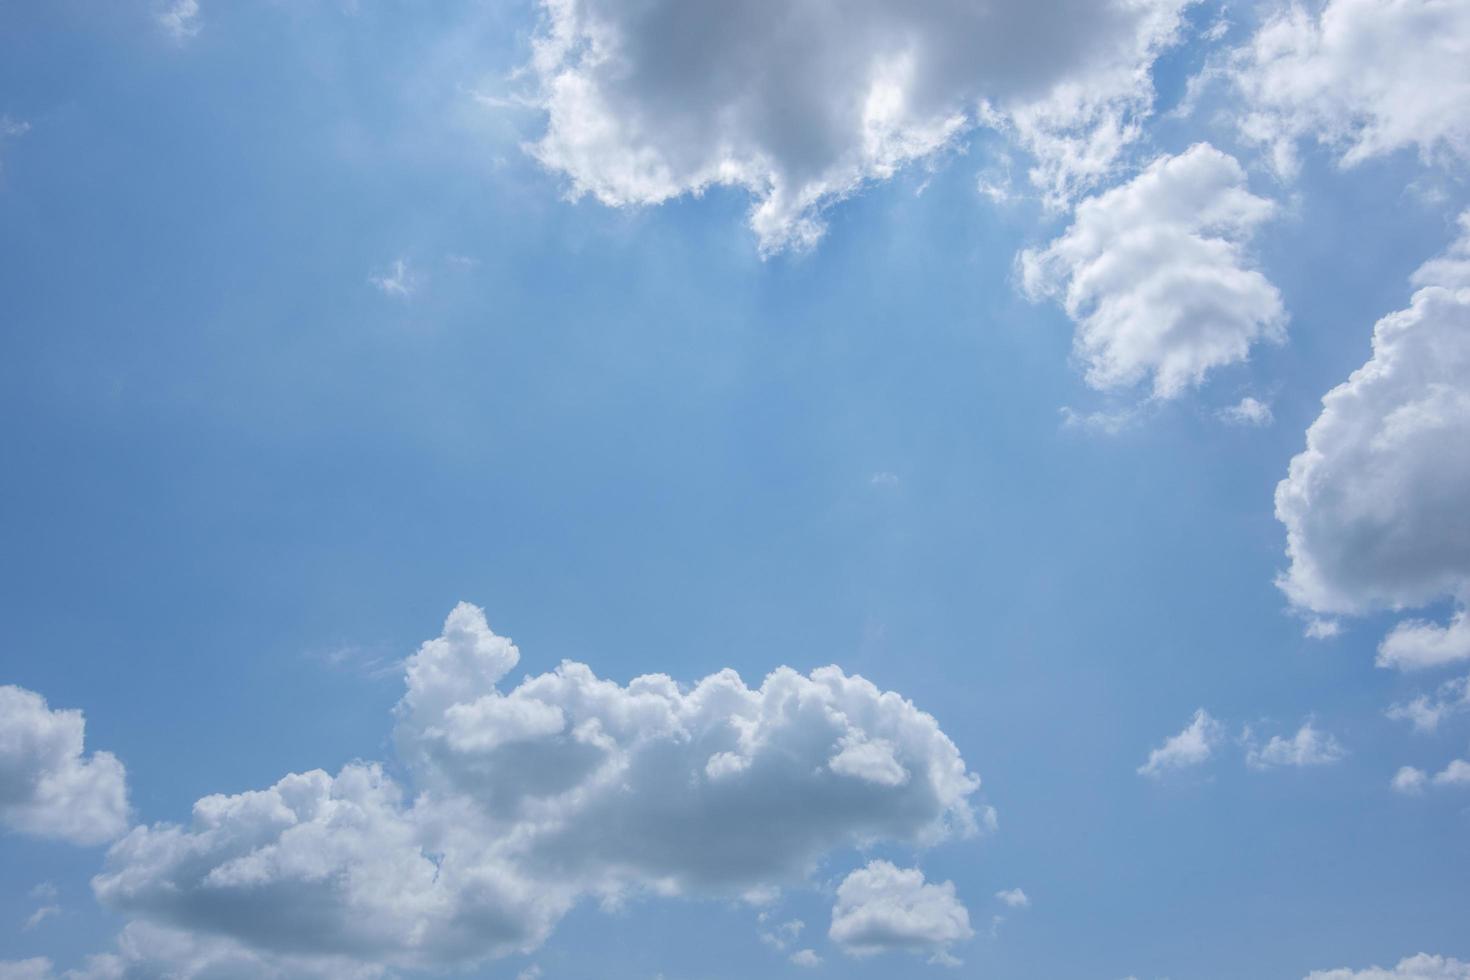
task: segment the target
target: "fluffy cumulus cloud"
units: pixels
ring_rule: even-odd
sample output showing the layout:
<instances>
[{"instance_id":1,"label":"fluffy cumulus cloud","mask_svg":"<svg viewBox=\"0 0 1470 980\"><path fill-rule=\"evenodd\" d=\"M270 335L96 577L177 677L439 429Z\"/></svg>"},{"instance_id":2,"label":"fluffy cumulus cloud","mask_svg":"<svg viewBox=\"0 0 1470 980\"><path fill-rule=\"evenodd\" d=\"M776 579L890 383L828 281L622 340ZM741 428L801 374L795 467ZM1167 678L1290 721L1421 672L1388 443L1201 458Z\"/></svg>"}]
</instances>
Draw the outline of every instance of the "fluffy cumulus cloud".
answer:
<instances>
[{"instance_id":1,"label":"fluffy cumulus cloud","mask_svg":"<svg viewBox=\"0 0 1470 980\"><path fill-rule=\"evenodd\" d=\"M1425 158L1470 160L1470 6L1457 0L1330 0L1321 6L1292 3L1269 18L1234 58L1228 73L1245 98L1246 109L1239 124L1247 137L1269 148L1279 171L1290 173L1296 169L1296 147L1305 137L1329 146L1346 165L1409 147Z\"/></svg>"},{"instance_id":2,"label":"fluffy cumulus cloud","mask_svg":"<svg viewBox=\"0 0 1470 980\"><path fill-rule=\"evenodd\" d=\"M1246 247L1255 229L1274 214L1274 204L1247 191L1245 173L1235 159L1207 144L1198 144L1177 156L1159 158L1131 181L1080 203L1072 227L1045 248L1022 251L1018 262L1023 290L1035 301L1050 297L1059 300L1077 326L1074 348L1092 386L1103 390L1126 388L1150 379L1155 398L1172 398L1203 381L1210 370L1246 360L1253 343L1283 339L1286 317L1278 290L1251 264Z\"/></svg>"},{"instance_id":3,"label":"fluffy cumulus cloud","mask_svg":"<svg viewBox=\"0 0 1470 980\"><path fill-rule=\"evenodd\" d=\"M950 947L973 937L967 909L957 900L952 882L930 884L919 869L902 869L886 861L877 860L849 874L839 885L828 937L850 955L865 956L891 950L906 950L927 954L943 962L951 961Z\"/></svg>"},{"instance_id":4,"label":"fluffy cumulus cloud","mask_svg":"<svg viewBox=\"0 0 1470 980\"><path fill-rule=\"evenodd\" d=\"M1461 605L1446 625L1415 618L1403 621L1382 641L1379 664L1406 669L1428 667L1470 658L1470 628L1463 609L1470 590L1470 441L1463 436L1470 428L1470 215L1461 216L1462 236L1442 257L1424 265L1413 277L1417 288L1408 307L1383 317L1374 329L1372 358L1324 398L1322 412L1306 433L1306 449L1294 458L1276 493L1276 514L1286 527L1290 565L1279 581L1295 607L1314 614L1360 614L1376 609L1417 608L1444 598Z\"/></svg>"},{"instance_id":5,"label":"fluffy cumulus cloud","mask_svg":"<svg viewBox=\"0 0 1470 980\"><path fill-rule=\"evenodd\" d=\"M766 0L736 4L693 4L662 0L631 4L606 0L543 0L543 23L528 70L535 84L534 104L546 113L546 130L532 150L545 165L568 176L574 195L590 194L610 206L656 203L721 184L745 189L754 199L750 220L764 251L812 245L823 233L822 210L868 181L886 179L903 165L938 153L979 123L1004 129L1037 158L1033 178L1056 200L1109 173L1152 103L1151 63L1176 36L1187 0L1008 0L984 4L943 0L788 3Z\"/></svg>"},{"instance_id":6,"label":"fluffy cumulus cloud","mask_svg":"<svg viewBox=\"0 0 1470 980\"><path fill-rule=\"evenodd\" d=\"M1209 760L1225 738L1224 727L1202 708L1197 710L1190 723L1180 732L1166 739L1161 746L1151 751L1146 762L1137 769L1138 774L1158 778L1170 772L1198 766Z\"/></svg>"},{"instance_id":7,"label":"fluffy cumulus cloud","mask_svg":"<svg viewBox=\"0 0 1470 980\"><path fill-rule=\"evenodd\" d=\"M1274 736L1263 745L1252 745L1247 749L1246 764L1254 769L1266 769L1284 767L1302 767L1327 765L1338 762L1346 755L1346 751L1334 736L1315 727L1309 720L1292 737Z\"/></svg>"},{"instance_id":8,"label":"fluffy cumulus cloud","mask_svg":"<svg viewBox=\"0 0 1470 980\"><path fill-rule=\"evenodd\" d=\"M1426 954L1421 954L1402 960L1396 967L1389 969L1374 966L1364 970L1339 969L1312 972L1304 980L1470 980L1470 964L1455 959Z\"/></svg>"},{"instance_id":9,"label":"fluffy cumulus cloud","mask_svg":"<svg viewBox=\"0 0 1470 980\"><path fill-rule=\"evenodd\" d=\"M85 844L105 843L126 831L129 812L124 766L108 752L84 753L85 720L80 710L51 710L43 696L16 686L0 686L0 825L27 835Z\"/></svg>"},{"instance_id":10,"label":"fluffy cumulus cloud","mask_svg":"<svg viewBox=\"0 0 1470 980\"><path fill-rule=\"evenodd\" d=\"M824 854L881 840L922 844L977 829L971 802L979 784L933 718L900 697L831 666L805 675L779 668L754 689L726 670L685 688L665 676L644 676L620 686L573 662L504 690L501 682L520 660L515 646L490 630L480 609L462 604L406 664L406 692L395 710L395 741L417 792L410 794L376 765L356 762L334 776L320 771L287 776L266 790L200 799L188 824L139 827L115 845L93 887L106 905L175 934L210 938L270 964L285 962L407 968L457 965L538 946L573 904L587 896L614 901L626 894L738 895L802 880Z\"/></svg>"}]
</instances>

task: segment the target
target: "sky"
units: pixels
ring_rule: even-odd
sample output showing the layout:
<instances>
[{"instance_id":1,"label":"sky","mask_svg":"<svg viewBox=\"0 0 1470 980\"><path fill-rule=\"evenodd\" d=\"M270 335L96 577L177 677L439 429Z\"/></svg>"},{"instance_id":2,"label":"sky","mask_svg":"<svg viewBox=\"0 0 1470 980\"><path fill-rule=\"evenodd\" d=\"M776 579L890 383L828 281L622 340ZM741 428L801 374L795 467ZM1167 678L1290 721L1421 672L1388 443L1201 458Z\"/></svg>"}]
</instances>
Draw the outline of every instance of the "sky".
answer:
<instances>
[{"instance_id":1,"label":"sky","mask_svg":"<svg viewBox=\"0 0 1470 980\"><path fill-rule=\"evenodd\" d=\"M0 8L0 980L466 977L512 980L732 980L746 977L1445 980L1470 979L1470 23L1460 0L960 0L680 3L675 0L48 0Z\"/></svg>"}]
</instances>

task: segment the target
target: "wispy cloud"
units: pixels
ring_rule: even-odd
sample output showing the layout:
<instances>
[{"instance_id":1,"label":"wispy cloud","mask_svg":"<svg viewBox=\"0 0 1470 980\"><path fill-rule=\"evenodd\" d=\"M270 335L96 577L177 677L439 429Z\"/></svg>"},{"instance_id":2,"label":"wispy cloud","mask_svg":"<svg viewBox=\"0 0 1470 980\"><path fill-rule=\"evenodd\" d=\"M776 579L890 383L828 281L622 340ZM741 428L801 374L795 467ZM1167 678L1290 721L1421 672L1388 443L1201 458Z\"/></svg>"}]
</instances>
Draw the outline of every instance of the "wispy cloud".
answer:
<instances>
[{"instance_id":1,"label":"wispy cloud","mask_svg":"<svg viewBox=\"0 0 1470 980\"><path fill-rule=\"evenodd\" d=\"M200 8L197 0L171 0L164 9L157 14L156 20L166 33L179 42L187 41L197 35L202 27L199 21Z\"/></svg>"}]
</instances>

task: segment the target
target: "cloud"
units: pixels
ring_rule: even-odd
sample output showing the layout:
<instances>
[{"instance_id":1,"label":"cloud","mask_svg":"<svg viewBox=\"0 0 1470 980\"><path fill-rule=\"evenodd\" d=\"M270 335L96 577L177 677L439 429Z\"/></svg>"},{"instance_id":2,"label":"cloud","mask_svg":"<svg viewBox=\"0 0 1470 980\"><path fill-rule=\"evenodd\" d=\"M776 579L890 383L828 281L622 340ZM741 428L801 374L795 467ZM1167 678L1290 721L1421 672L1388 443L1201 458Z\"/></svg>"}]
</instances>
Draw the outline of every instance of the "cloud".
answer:
<instances>
[{"instance_id":1,"label":"cloud","mask_svg":"<svg viewBox=\"0 0 1470 980\"><path fill-rule=\"evenodd\" d=\"M395 260L386 274L369 276L369 282L385 295L406 299L416 291L420 283L420 278L410 267L406 260L401 258Z\"/></svg>"},{"instance_id":2,"label":"cloud","mask_svg":"<svg viewBox=\"0 0 1470 980\"><path fill-rule=\"evenodd\" d=\"M1151 751L1147 761L1136 770L1141 775L1158 778L1169 772L1196 766L1209 760L1224 738L1224 728L1202 708L1196 711L1189 725L1177 734L1167 738L1161 746Z\"/></svg>"},{"instance_id":3,"label":"cloud","mask_svg":"<svg viewBox=\"0 0 1470 980\"><path fill-rule=\"evenodd\" d=\"M5 140L22 136L30 131L30 124L22 120L17 120L7 115L0 115L0 146L2 146ZM3 166L0 166L0 173L3 173ZM0 159L0 165L3 165L3 159Z\"/></svg>"},{"instance_id":4,"label":"cloud","mask_svg":"<svg viewBox=\"0 0 1470 980\"><path fill-rule=\"evenodd\" d=\"M1391 782L1391 786L1395 791L1408 795L1415 795L1423 792L1428 780L1427 774L1422 770L1409 766L1403 766L1396 773Z\"/></svg>"},{"instance_id":5,"label":"cloud","mask_svg":"<svg viewBox=\"0 0 1470 980\"><path fill-rule=\"evenodd\" d=\"M1451 761L1444 770L1434 776L1432 782L1438 786L1463 786L1470 785L1470 763L1465 760L1456 759Z\"/></svg>"},{"instance_id":6,"label":"cloud","mask_svg":"<svg viewBox=\"0 0 1470 980\"><path fill-rule=\"evenodd\" d=\"M1235 54L1226 72L1246 102L1238 126L1246 138L1268 148L1279 171L1289 175L1297 169L1296 146L1302 139L1313 139L1331 148L1347 166L1402 149L1413 148L1425 159L1470 159L1470 60L1465 53L1470 40L1470 7L1450 0L1330 0L1315 10L1295 2L1268 18L1251 40Z\"/></svg>"},{"instance_id":7,"label":"cloud","mask_svg":"<svg viewBox=\"0 0 1470 980\"><path fill-rule=\"evenodd\" d=\"M1448 763L1444 769L1432 776L1422 770L1409 766L1401 767L1392 780L1392 786L1396 791L1409 795L1419 795L1427 786L1446 787L1457 787L1470 786L1470 761L1455 759Z\"/></svg>"},{"instance_id":8,"label":"cloud","mask_svg":"<svg viewBox=\"0 0 1470 980\"><path fill-rule=\"evenodd\" d=\"M996 892L995 897L1010 908L1027 908L1030 904L1030 900L1024 891L1018 888Z\"/></svg>"},{"instance_id":9,"label":"cloud","mask_svg":"<svg viewBox=\"0 0 1470 980\"><path fill-rule=\"evenodd\" d=\"M1248 396L1235 405L1222 408L1218 414L1221 419L1231 424L1258 427L1270 426L1274 419L1270 405Z\"/></svg>"},{"instance_id":10,"label":"cloud","mask_svg":"<svg viewBox=\"0 0 1470 980\"><path fill-rule=\"evenodd\" d=\"M1142 406L1128 406L1120 409L1100 410L1089 412L1083 412L1064 405L1059 411L1064 429L1081 431L1102 436L1116 436L1138 424L1147 414Z\"/></svg>"},{"instance_id":11,"label":"cloud","mask_svg":"<svg viewBox=\"0 0 1470 980\"><path fill-rule=\"evenodd\" d=\"M850 955L865 956L892 950L906 950L946 957L951 946L973 937L966 908L956 899L953 883L927 884L919 869L901 869L886 861L876 860L849 874L838 887L829 937Z\"/></svg>"},{"instance_id":12,"label":"cloud","mask_svg":"<svg viewBox=\"0 0 1470 980\"><path fill-rule=\"evenodd\" d=\"M266 790L200 799L189 824L138 827L114 846L93 888L105 905L175 934L216 938L265 961L403 968L451 967L538 947L569 908L588 896L614 903L630 893L734 897L804 879L823 855L882 841L922 845L978 829L970 798L980 786L933 718L899 696L829 666L805 676L780 667L753 690L727 669L686 688L659 674L636 678L625 686L599 678L585 665L569 662L502 692L501 682L520 660L515 645L490 630L480 609L462 603L448 616L442 633L405 661L406 691L394 712L396 746L415 787L410 794L375 763L351 763L334 776L321 771L288 775Z\"/></svg>"},{"instance_id":13,"label":"cloud","mask_svg":"<svg viewBox=\"0 0 1470 980\"><path fill-rule=\"evenodd\" d=\"M1309 617L1303 633L1308 639L1325 640L1339 636L1342 631L1341 623L1337 619L1314 617Z\"/></svg>"},{"instance_id":14,"label":"cloud","mask_svg":"<svg viewBox=\"0 0 1470 980\"><path fill-rule=\"evenodd\" d=\"M84 755L85 720L80 710L50 710L43 696L17 686L0 686L0 825L23 834L86 845L105 843L126 830L129 813L124 766L108 751Z\"/></svg>"},{"instance_id":15,"label":"cloud","mask_svg":"<svg viewBox=\"0 0 1470 980\"><path fill-rule=\"evenodd\" d=\"M41 958L18 962L0 962L0 980L156 980L165 976L169 980L370 980L385 975L382 969L337 958L262 956L227 938L198 935L161 928L151 924L135 922L125 926L118 937L115 952L91 956L77 969L57 971L49 959Z\"/></svg>"},{"instance_id":16,"label":"cloud","mask_svg":"<svg viewBox=\"0 0 1470 980\"><path fill-rule=\"evenodd\" d=\"M902 167L955 146L963 135L980 124L1004 130L1038 159L1032 177L1050 199L1060 199L1109 173L1152 105L1151 63L1175 39L1186 0L1012 0L980 6L941 0L794 5L773 0L735 4L693 4L660 0L631 5L610 0L542 0L543 21L526 74L535 89L527 100L546 114L546 130L531 150L545 166L568 177L573 196L590 195L609 206L655 204L717 186L740 187L753 198L750 221L764 253L812 246L824 232L823 210L868 182L889 179Z\"/></svg>"},{"instance_id":17,"label":"cloud","mask_svg":"<svg viewBox=\"0 0 1470 980\"><path fill-rule=\"evenodd\" d=\"M37 907L24 921L22 925L22 931L30 931L35 929L47 919L59 914L61 910L60 906L55 904L45 904Z\"/></svg>"},{"instance_id":18,"label":"cloud","mask_svg":"<svg viewBox=\"0 0 1470 980\"><path fill-rule=\"evenodd\" d=\"M1338 762L1346 756L1346 751L1332 735L1316 728L1311 721L1306 721L1290 739L1275 735L1263 746L1251 746L1247 751L1246 762L1251 768L1260 769L1283 767L1301 767L1326 765Z\"/></svg>"},{"instance_id":19,"label":"cloud","mask_svg":"<svg viewBox=\"0 0 1470 980\"><path fill-rule=\"evenodd\" d=\"M157 22L175 41L184 42L196 36L200 30L199 16L200 10L198 0L171 0L157 15Z\"/></svg>"},{"instance_id":20,"label":"cloud","mask_svg":"<svg viewBox=\"0 0 1470 980\"><path fill-rule=\"evenodd\" d=\"M805 927L805 923L798 919L791 919L759 934L761 941L776 950L783 951L796 942Z\"/></svg>"},{"instance_id":21,"label":"cloud","mask_svg":"<svg viewBox=\"0 0 1470 980\"><path fill-rule=\"evenodd\" d=\"M1439 686L1434 696L1419 695L1411 701L1393 704L1386 713L1390 719L1408 721L1416 732L1426 733L1436 730L1442 721L1451 716L1470 710L1470 675L1445 682Z\"/></svg>"},{"instance_id":22,"label":"cloud","mask_svg":"<svg viewBox=\"0 0 1470 980\"><path fill-rule=\"evenodd\" d=\"M1202 142L1178 155L1162 157L1129 182L1081 202L1070 229L1042 250L1025 249L1017 259L1023 290L1033 301L1056 298L1078 327L1073 347L1091 385L1102 390L1128 388L1151 378L1154 398L1170 399L1201 383L1211 370L1246 360L1253 343L1283 340L1286 317L1278 291L1250 262L1245 249L1255 229L1274 214L1276 205L1247 191L1245 173L1233 158Z\"/></svg>"},{"instance_id":23,"label":"cloud","mask_svg":"<svg viewBox=\"0 0 1470 980\"><path fill-rule=\"evenodd\" d=\"M821 965L822 959L814 950L807 948L795 952L789 957L789 961L794 965L806 968L814 968Z\"/></svg>"},{"instance_id":24,"label":"cloud","mask_svg":"<svg viewBox=\"0 0 1470 980\"><path fill-rule=\"evenodd\" d=\"M1312 972L1304 980L1470 980L1470 964L1453 959L1421 953L1401 961L1394 969L1375 967L1360 971L1345 969Z\"/></svg>"},{"instance_id":25,"label":"cloud","mask_svg":"<svg viewBox=\"0 0 1470 980\"><path fill-rule=\"evenodd\" d=\"M1470 621L1465 608L1461 607L1444 626L1420 619L1405 620L1395 625L1380 644L1378 659L1380 665L1397 667L1401 669L1419 669L1439 666L1470 658Z\"/></svg>"},{"instance_id":26,"label":"cloud","mask_svg":"<svg viewBox=\"0 0 1470 980\"><path fill-rule=\"evenodd\" d=\"M1461 216L1462 236L1441 256L1414 273L1415 292L1408 308L1387 315L1374 326L1372 358L1324 397L1322 412L1306 432L1306 449L1292 460L1288 474L1276 490L1276 515L1286 528L1290 566L1277 582L1297 609L1314 614L1361 614L1377 609L1415 608L1445 598L1457 599L1461 607L1445 627L1412 618L1399 624L1380 645L1378 664L1403 669L1430 667L1470 658L1470 632L1463 607L1470 585L1470 439L1470 323L1470 215Z\"/></svg>"}]
</instances>

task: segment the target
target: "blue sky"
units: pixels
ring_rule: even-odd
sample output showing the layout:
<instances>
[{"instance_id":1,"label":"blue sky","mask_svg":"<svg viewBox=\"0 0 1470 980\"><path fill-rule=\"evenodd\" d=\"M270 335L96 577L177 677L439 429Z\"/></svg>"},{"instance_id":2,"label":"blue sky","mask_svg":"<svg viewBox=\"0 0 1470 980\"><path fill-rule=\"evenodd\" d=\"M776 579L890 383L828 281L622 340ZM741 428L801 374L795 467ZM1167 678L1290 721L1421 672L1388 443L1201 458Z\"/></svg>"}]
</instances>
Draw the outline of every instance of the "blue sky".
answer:
<instances>
[{"instance_id":1,"label":"blue sky","mask_svg":"<svg viewBox=\"0 0 1470 980\"><path fill-rule=\"evenodd\" d=\"M692 980L756 976L1463 979L1468 961L1470 541L1470 158L1470 19L1458 3L1352 0L1306 5L1008 3L699 8L670 3L118 2L59 0L0 9L0 543L0 978L457 976ZM728 668L742 680L717 698L699 683ZM640 675L673 679L640 702Z\"/></svg>"}]
</instances>

